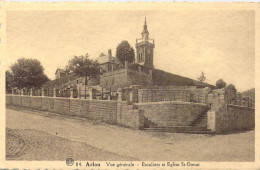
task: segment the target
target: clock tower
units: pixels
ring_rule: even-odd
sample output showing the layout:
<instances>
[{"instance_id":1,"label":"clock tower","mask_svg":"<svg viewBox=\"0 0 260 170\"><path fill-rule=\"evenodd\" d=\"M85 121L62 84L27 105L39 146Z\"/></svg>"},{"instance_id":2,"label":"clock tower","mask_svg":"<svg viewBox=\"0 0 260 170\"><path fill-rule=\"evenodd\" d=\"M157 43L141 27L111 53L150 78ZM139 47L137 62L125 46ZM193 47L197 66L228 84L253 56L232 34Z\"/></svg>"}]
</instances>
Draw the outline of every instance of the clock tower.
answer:
<instances>
[{"instance_id":1,"label":"clock tower","mask_svg":"<svg viewBox=\"0 0 260 170\"><path fill-rule=\"evenodd\" d=\"M149 33L147 29L147 27L146 16L145 19L142 34L141 32L142 38L138 39L136 39L136 58L135 63L142 65L149 68L154 68L153 63L153 50L155 46L154 43L154 39L149 39Z\"/></svg>"}]
</instances>

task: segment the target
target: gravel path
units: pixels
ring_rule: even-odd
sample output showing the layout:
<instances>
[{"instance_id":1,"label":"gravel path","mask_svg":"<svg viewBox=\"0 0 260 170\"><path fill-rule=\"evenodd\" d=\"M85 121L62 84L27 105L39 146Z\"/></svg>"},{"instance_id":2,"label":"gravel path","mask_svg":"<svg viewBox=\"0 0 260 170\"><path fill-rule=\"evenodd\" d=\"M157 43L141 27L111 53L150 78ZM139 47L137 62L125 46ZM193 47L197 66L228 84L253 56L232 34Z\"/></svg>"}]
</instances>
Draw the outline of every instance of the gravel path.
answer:
<instances>
[{"instance_id":1,"label":"gravel path","mask_svg":"<svg viewBox=\"0 0 260 170\"><path fill-rule=\"evenodd\" d=\"M120 156L122 160L126 159L131 160L136 159L150 161L165 161L170 160L181 161L185 160L196 161L254 161L255 152L254 151L254 131L249 131L242 133L223 135L188 134L176 133L165 133L138 131L112 125L104 124L83 119L73 119L64 117L51 113L30 111L26 110L20 111L7 109L7 128L14 129L24 129L26 130L17 132L23 136L37 133L41 135L35 137L33 141L38 139L44 139L40 137L43 135L51 136L52 140L42 141L47 143L45 147L50 152L57 147L59 149L55 150L60 154L52 154L51 159L64 160L63 153L69 153L77 156L76 152L80 150L88 152L91 146L94 153L96 148L109 153L104 156L93 156L93 158L98 159L115 160L116 156ZM67 147L59 147L59 140L63 140ZM37 159L44 160L48 159L48 156L41 155ZM82 145L86 145L84 149L76 149ZM52 141L53 145L49 145L48 141ZM58 137L58 139L54 139L53 137ZM71 153L67 151L71 149ZM113 158L112 153L115 154Z\"/></svg>"}]
</instances>

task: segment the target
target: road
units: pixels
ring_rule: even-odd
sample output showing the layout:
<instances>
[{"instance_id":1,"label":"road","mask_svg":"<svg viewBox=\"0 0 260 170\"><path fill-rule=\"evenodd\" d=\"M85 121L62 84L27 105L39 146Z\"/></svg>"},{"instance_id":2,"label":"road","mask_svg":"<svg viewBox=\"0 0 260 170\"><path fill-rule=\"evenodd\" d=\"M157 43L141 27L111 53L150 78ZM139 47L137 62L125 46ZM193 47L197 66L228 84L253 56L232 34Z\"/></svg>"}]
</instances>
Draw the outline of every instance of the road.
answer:
<instances>
[{"instance_id":1,"label":"road","mask_svg":"<svg viewBox=\"0 0 260 170\"><path fill-rule=\"evenodd\" d=\"M127 128L115 126L78 118L70 118L51 113L25 110L19 110L7 109L6 115L7 139L12 142L7 142L10 146L17 145L22 148L20 152L10 149L8 149L7 159L30 160L64 160L68 157L72 157L76 160L119 160L117 161L126 160L167 161L171 160L178 161L188 160L193 161L254 161L255 152L254 151L254 131L249 131L241 133L224 135L196 134L170 133L147 132L138 130L132 130Z\"/></svg>"}]
</instances>

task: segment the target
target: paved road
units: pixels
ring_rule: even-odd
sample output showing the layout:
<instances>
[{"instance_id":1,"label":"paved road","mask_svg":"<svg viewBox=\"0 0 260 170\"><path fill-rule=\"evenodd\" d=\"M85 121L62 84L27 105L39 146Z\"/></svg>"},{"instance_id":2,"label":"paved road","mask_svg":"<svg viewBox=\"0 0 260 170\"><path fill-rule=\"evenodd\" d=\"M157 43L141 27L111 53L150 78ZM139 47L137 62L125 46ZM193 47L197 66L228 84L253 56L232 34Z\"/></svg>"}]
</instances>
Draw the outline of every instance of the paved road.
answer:
<instances>
[{"instance_id":1,"label":"paved road","mask_svg":"<svg viewBox=\"0 0 260 170\"><path fill-rule=\"evenodd\" d=\"M34 141L40 138L43 146L47 148L46 155L59 145L60 139L65 141L67 147L59 147L60 153L55 156L51 155L52 159L64 160L64 157L58 155L65 152L66 148L71 148L70 153L76 155L73 150L77 151L88 152L88 151L100 153L99 156L85 157L89 159L104 160L113 160L117 159L124 160L145 160L150 161L154 160L161 161L172 160L179 161L183 160L198 161L254 161L254 131L250 131L243 133L224 135L185 134L149 132L139 131L121 127L99 123L82 119L76 119L66 118L45 112L21 111L7 109L7 127L11 133L16 133ZM47 159L46 157L39 155L37 159ZM81 144L73 145L73 141Z\"/></svg>"}]
</instances>

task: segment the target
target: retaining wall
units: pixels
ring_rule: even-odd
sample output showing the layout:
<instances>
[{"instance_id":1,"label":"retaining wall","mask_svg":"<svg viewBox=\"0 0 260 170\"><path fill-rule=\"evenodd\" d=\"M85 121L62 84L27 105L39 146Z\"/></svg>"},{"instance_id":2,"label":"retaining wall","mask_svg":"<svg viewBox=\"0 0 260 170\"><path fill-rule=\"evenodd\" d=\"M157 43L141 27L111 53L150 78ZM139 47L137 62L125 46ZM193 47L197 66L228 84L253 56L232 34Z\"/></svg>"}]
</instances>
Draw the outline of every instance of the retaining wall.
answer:
<instances>
[{"instance_id":1,"label":"retaining wall","mask_svg":"<svg viewBox=\"0 0 260 170\"><path fill-rule=\"evenodd\" d=\"M172 90L154 89L139 89L138 92L138 102L141 103L153 102L166 101L183 101L190 102L191 100L191 94L189 91L185 90Z\"/></svg>"},{"instance_id":2,"label":"retaining wall","mask_svg":"<svg viewBox=\"0 0 260 170\"><path fill-rule=\"evenodd\" d=\"M118 102L117 113L117 122L120 126L121 125L129 127L136 129L142 129L144 125L144 116L143 111L142 111L134 106L136 105L128 105L127 102L123 101L124 102Z\"/></svg>"},{"instance_id":3,"label":"retaining wall","mask_svg":"<svg viewBox=\"0 0 260 170\"><path fill-rule=\"evenodd\" d=\"M97 120L108 123L112 124L116 124L117 122L117 101L94 100L76 99L64 98L60 98L32 96L24 96L10 95L6 95L6 104L9 105L21 106L22 107L29 108L46 111L58 113L62 115L74 116Z\"/></svg>"},{"instance_id":4,"label":"retaining wall","mask_svg":"<svg viewBox=\"0 0 260 170\"><path fill-rule=\"evenodd\" d=\"M159 126L163 127L164 126L188 126L199 117L202 113L206 113L208 107L204 104L199 104L188 102L183 102L169 101L167 102L163 102L145 103L141 103L135 104L137 108L141 110L146 118Z\"/></svg>"},{"instance_id":5,"label":"retaining wall","mask_svg":"<svg viewBox=\"0 0 260 170\"><path fill-rule=\"evenodd\" d=\"M227 105L226 107L222 107L217 110L219 111L212 111L208 112L208 128L217 133L234 132L234 131L243 130L247 130L254 129L255 127L255 109L253 108L244 107L233 105Z\"/></svg>"},{"instance_id":6,"label":"retaining wall","mask_svg":"<svg viewBox=\"0 0 260 170\"><path fill-rule=\"evenodd\" d=\"M254 129L255 125L255 110L252 104L250 108L249 105L241 105L243 106L235 105L231 105L229 104L230 100L229 101L230 98L226 92L225 89L217 89L219 90L214 90L213 89L212 94L209 95L208 102L211 106L211 110L207 113L208 120L207 124L208 128L217 133L233 132L241 130L245 130Z\"/></svg>"},{"instance_id":7,"label":"retaining wall","mask_svg":"<svg viewBox=\"0 0 260 170\"><path fill-rule=\"evenodd\" d=\"M205 103L206 105L208 99L208 95L210 91L210 89L206 88L200 88L193 87L185 89L179 89L172 87L173 88L163 89L139 89L138 92L138 102L141 103L150 102L169 101L181 101L188 102L201 103Z\"/></svg>"}]
</instances>

